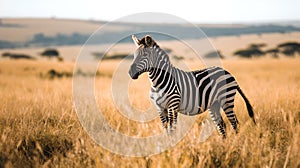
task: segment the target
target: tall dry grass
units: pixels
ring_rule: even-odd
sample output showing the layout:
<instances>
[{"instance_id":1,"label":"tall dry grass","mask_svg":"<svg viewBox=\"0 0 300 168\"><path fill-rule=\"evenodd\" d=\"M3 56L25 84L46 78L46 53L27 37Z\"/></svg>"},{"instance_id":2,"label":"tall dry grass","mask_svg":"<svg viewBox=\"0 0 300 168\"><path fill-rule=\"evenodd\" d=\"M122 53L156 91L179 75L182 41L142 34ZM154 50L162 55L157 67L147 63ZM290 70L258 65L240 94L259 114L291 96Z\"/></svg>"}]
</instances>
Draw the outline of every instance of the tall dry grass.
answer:
<instances>
[{"instance_id":1,"label":"tall dry grass","mask_svg":"<svg viewBox=\"0 0 300 168\"><path fill-rule=\"evenodd\" d=\"M235 110L240 123L240 132L235 136L226 119L228 138L224 141L215 133L204 143L199 142L199 136L201 128L201 123L206 116L206 113L197 117L196 122L187 136L175 147L163 153L147 157L133 158L121 156L111 153L94 143L81 126L74 110L72 99L72 79L67 77L51 79L44 77L48 70L53 69L60 71L72 71L73 65L68 63L17 61L0 61L0 139L0 167L30 167L35 166L86 167L300 167L299 145L300 135L300 59L261 59L259 60L240 60L224 61L224 67L230 71L236 78L253 105L258 126L253 125L248 117L244 102L240 96L236 96ZM114 62L104 63L102 72L110 75L100 76L96 79L97 90L96 94L99 106L113 127L126 134L144 136L156 130L158 132L162 131L158 118L146 125L134 122L130 122L118 113L111 101L110 86ZM144 84L147 79L144 77L141 82L133 82L129 94L134 104L138 109L150 106L147 95L150 90L146 90ZM133 129L128 132L128 126Z\"/></svg>"}]
</instances>

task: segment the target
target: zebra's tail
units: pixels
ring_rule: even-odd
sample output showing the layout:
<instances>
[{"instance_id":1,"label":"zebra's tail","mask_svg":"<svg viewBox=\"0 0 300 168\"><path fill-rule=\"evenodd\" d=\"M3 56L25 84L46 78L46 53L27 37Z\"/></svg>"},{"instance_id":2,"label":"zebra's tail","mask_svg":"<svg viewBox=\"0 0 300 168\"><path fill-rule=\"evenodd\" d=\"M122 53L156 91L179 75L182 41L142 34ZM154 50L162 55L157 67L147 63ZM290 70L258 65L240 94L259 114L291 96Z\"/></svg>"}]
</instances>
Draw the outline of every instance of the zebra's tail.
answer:
<instances>
[{"instance_id":1,"label":"zebra's tail","mask_svg":"<svg viewBox=\"0 0 300 168\"><path fill-rule=\"evenodd\" d=\"M246 105L248 112L249 116L250 116L254 123L255 124L256 124L254 116L253 108L250 103L246 96L245 95L242 91L240 87L238 85L237 89L240 94L243 98L246 104Z\"/></svg>"}]
</instances>

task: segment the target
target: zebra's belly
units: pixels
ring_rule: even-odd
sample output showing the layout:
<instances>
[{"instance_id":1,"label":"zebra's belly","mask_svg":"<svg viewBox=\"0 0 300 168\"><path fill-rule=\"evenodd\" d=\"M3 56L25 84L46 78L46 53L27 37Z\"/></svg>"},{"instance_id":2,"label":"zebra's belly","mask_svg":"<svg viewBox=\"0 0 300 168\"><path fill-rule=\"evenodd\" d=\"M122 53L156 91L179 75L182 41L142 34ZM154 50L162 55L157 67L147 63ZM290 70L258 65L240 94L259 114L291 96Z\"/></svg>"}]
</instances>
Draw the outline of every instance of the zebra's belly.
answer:
<instances>
[{"instance_id":1,"label":"zebra's belly","mask_svg":"<svg viewBox=\"0 0 300 168\"><path fill-rule=\"evenodd\" d=\"M180 109L180 113L185 115L192 116L202 113L203 111L198 105L198 103L196 106L192 106L192 104L190 104L187 106L183 104L181 104Z\"/></svg>"}]
</instances>

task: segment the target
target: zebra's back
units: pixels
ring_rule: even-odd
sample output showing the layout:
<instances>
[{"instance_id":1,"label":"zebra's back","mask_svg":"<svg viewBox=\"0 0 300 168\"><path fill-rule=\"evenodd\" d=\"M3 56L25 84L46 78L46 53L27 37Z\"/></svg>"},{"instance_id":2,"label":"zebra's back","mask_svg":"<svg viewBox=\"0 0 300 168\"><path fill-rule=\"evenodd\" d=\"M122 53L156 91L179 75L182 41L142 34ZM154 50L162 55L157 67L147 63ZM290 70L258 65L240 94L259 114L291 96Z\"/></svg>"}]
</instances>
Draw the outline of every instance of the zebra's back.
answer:
<instances>
[{"instance_id":1,"label":"zebra's back","mask_svg":"<svg viewBox=\"0 0 300 168\"><path fill-rule=\"evenodd\" d=\"M181 94L181 104L180 109L181 113L188 115L194 115L199 114L205 111L210 108L211 104L216 101L219 101L221 105L225 99L234 96L236 92L237 84L236 80L230 73L223 69L219 67L212 67L204 69L195 71L187 72L181 71L177 71L177 80L181 82L177 82L179 86Z\"/></svg>"}]
</instances>

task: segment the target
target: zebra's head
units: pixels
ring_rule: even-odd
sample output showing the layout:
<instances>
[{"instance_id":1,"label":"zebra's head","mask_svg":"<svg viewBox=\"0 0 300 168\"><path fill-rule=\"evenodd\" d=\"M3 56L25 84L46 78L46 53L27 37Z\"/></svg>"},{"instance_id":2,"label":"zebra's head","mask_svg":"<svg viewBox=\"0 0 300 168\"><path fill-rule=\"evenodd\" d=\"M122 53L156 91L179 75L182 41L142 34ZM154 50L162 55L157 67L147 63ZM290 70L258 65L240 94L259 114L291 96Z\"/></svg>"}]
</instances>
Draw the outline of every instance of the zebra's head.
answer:
<instances>
[{"instance_id":1,"label":"zebra's head","mask_svg":"<svg viewBox=\"0 0 300 168\"><path fill-rule=\"evenodd\" d=\"M156 55L154 51L155 51L153 47L156 46L157 46L154 40L153 40L151 36L147 35L141 39L140 40L134 35L132 35L132 38L134 42L138 48L135 52L134 55L134 60L130 68L129 73L130 77L133 79L137 79L139 76L140 75L145 72L149 72L153 67L154 66L153 63L155 59L155 55Z\"/></svg>"}]
</instances>

